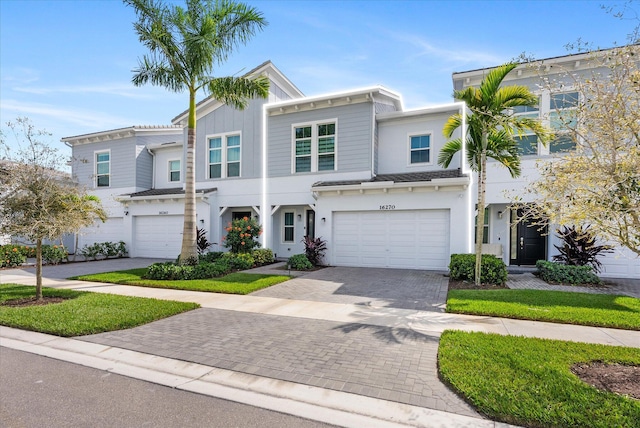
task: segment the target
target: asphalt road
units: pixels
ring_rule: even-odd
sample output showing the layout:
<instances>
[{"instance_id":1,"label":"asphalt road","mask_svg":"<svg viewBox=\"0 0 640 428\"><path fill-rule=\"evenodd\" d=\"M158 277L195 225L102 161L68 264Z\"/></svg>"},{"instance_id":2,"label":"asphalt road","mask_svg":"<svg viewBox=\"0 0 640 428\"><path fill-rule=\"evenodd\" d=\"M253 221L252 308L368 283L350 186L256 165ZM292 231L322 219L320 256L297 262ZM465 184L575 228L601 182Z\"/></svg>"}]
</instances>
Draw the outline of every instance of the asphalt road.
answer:
<instances>
[{"instance_id":1,"label":"asphalt road","mask_svg":"<svg viewBox=\"0 0 640 428\"><path fill-rule=\"evenodd\" d=\"M37 427L217 427L225 428L242 427L305 428L330 427L328 425L246 405L174 389L106 372L11 349L0 347L0 426L8 428Z\"/></svg>"}]
</instances>

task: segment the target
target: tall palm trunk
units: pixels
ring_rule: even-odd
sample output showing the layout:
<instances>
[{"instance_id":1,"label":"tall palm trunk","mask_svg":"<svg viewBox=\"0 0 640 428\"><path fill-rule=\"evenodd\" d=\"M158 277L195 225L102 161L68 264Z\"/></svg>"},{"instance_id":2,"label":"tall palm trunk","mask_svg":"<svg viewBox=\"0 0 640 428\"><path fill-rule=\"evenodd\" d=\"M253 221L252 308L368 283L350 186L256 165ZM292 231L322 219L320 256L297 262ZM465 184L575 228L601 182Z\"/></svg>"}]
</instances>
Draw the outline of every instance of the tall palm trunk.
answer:
<instances>
[{"instance_id":1,"label":"tall palm trunk","mask_svg":"<svg viewBox=\"0 0 640 428\"><path fill-rule=\"evenodd\" d=\"M478 172L478 195L476 229L475 253L476 257L475 262L475 284L480 286L481 282L482 250L484 230L485 209L486 189L486 171L487 155L486 148L483 148L480 154L480 169ZM485 133L483 136L483 143L486 142L487 136Z\"/></svg>"},{"instance_id":2,"label":"tall palm trunk","mask_svg":"<svg viewBox=\"0 0 640 428\"><path fill-rule=\"evenodd\" d=\"M43 298L42 287L42 239L36 239L36 300L40 300Z\"/></svg>"},{"instance_id":3,"label":"tall palm trunk","mask_svg":"<svg viewBox=\"0 0 640 428\"><path fill-rule=\"evenodd\" d=\"M180 264L187 264L192 263L194 259L197 259L196 236L196 209L195 186L195 157L196 135L196 125L195 90L190 92L190 97L187 142L185 186L184 220L182 244L180 258Z\"/></svg>"}]
</instances>

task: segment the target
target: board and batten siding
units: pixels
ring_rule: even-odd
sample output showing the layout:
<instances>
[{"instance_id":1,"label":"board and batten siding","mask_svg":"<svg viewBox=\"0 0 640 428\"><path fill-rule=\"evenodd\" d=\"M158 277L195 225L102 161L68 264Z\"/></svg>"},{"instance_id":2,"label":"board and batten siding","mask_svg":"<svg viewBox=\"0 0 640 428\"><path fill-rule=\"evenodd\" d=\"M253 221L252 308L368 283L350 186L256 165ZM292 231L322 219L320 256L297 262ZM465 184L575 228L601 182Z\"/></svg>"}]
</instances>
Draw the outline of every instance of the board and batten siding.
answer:
<instances>
[{"instance_id":1,"label":"board and batten siding","mask_svg":"<svg viewBox=\"0 0 640 428\"><path fill-rule=\"evenodd\" d=\"M80 185L85 186L90 189L95 188L94 178L95 176L95 152L110 150L110 188L127 187L135 187L136 155L136 139L132 137L104 142L77 145L73 147L73 173Z\"/></svg>"},{"instance_id":2,"label":"board and batten siding","mask_svg":"<svg viewBox=\"0 0 640 428\"><path fill-rule=\"evenodd\" d=\"M212 182L217 180L207 179L208 157L208 143L207 136L237 132L241 133L241 178L259 178L261 174L261 125L262 105L267 101L255 99L249 101L246 109L241 111L226 105L220 107L202 117L198 118L196 126L196 182Z\"/></svg>"},{"instance_id":3,"label":"board and batten siding","mask_svg":"<svg viewBox=\"0 0 640 428\"><path fill-rule=\"evenodd\" d=\"M268 148L268 173L270 177L288 176L292 174L292 161L293 145L292 126L308 123L337 120L336 133L337 155L336 159L338 172L353 172L371 169L371 164L373 108L371 103L359 103L355 104L272 116L267 118ZM334 171L321 171L310 174L319 174L334 173Z\"/></svg>"},{"instance_id":4,"label":"board and batten siding","mask_svg":"<svg viewBox=\"0 0 640 428\"><path fill-rule=\"evenodd\" d=\"M153 158L146 149L146 146L142 145L136 145L136 175L135 186L140 188L149 189L152 187L153 182L152 178L153 174Z\"/></svg>"}]
</instances>

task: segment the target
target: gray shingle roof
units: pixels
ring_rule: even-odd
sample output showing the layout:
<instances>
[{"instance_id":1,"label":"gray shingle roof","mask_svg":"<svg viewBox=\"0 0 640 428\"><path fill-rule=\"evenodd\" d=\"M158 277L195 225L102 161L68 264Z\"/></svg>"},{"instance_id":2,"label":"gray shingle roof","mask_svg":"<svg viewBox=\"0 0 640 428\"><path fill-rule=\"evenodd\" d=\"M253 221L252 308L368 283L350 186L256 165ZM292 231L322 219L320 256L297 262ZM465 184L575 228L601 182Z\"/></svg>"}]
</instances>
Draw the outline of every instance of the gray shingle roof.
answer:
<instances>
[{"instance_id":1,"label":"gray shingle roof","mask_svg":"<svg viewBox=\"0 0 640 428\"><path fill-rule=\"evenodd\" d=\"M343 186L356 185L364 183L381 182L389 182L389 181L398 183L409 182L421 182L430 181L438 179L442 179L466 177L467 175L462 173L460 169L453 169L433 171L409 173L391 174L384 174L378 175L368 180L325 181L314 183L312 187Z\"/></svg>"},{"instance_id":2,"label":"gray shingle roof","mask_svg":"<svg viewBox=\"0 0 640 428\"><path fill-rule=\"evenodd\" d=\"M132 198L136 197L157 196L183 195L185 194L185 190L181 188L167 188L165 189L151 189L134 193L122 195L123 196L128 196ZM208 189L204 189L196 190L196 194L205 194L217 191L217 188L210 188Z\"/></svg>"}]
</instances>

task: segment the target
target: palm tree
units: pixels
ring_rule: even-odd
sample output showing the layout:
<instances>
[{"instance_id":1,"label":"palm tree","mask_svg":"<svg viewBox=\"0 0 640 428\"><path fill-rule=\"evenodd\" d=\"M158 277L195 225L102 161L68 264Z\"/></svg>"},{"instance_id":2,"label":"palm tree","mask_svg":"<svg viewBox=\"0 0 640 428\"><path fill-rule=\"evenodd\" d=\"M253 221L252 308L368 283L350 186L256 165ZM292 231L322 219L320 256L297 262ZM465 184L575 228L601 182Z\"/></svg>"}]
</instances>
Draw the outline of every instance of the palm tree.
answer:
<instances>
[{"instance_id":1,"label":"palm tree","mask_svg":"<svg viewBox=\"0 0 640 428\"><path fill-rule=\"evenodd\" d=\"M258 31L268 24L262 14L254 8L231 0L186 0L186 9L179 6L163 4L161 0L124 0L126 4L134 7L139 22L133 24L140 41L151 52L141 59L132 79L133 85L140 86L149 83L177 92L189 91L189 105L185 177L185 200L183 237L180 258L181 263L191 263L197 259L196 228L195 173L196 116L196 94L201 89L222 102L238 109L245 109L249 98L256 97L267 98L269 91L269 79L263 76L254 78L242 77L213 77L214 68L225 61L234 48L245 43Z\"/></svg>"},{"instance_id":2,"label":"palm tree","mask_svg":"<svg viewBox=\"0 0 640 428\"><path fill-rule=\"evenodd\" d=\"M538 136L538 140L545 144L549 138L548 131L535 119L513 115L512 108L522 106L536 107L539 98L525 86L515 85L500 87L504 79L518 64L508 63L490 71L483 79L479 87L470 87L454 92L454 99L465 102L470 114L455 114L448 119L443 129L444 136L450 139L455 130L461 127L464 120L468 125L468 135L447 142L439 153L438 164L446 168L451 162L455 154L462 151L464 138L467 160L472 170L478 173L478 189L475 252L476 256L475 275L475 284L480 285L481 260L484 217L487 158L492 158L506 167L514 178L520 175L520 159L515 135L522 136L524 132L532 132Z\"/></svg>"}]
</instances>

